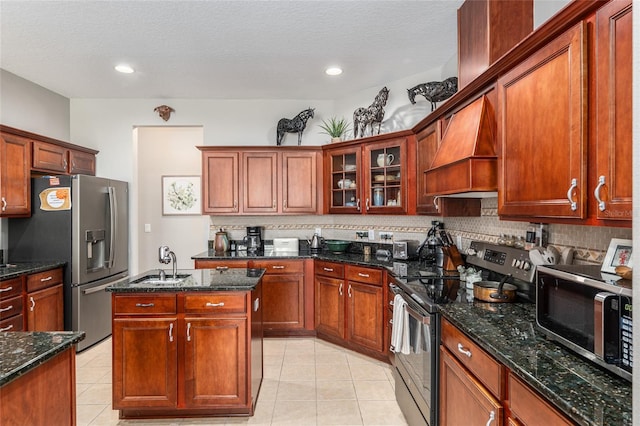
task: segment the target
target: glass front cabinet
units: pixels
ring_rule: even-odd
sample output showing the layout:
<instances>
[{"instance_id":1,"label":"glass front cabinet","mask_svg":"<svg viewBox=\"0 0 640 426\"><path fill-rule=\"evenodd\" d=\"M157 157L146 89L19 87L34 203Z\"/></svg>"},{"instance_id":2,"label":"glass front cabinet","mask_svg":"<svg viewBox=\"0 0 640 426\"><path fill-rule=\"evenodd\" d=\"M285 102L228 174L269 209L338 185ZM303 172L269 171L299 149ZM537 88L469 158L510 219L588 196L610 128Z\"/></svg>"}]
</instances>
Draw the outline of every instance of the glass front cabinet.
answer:
<instances>
[{"instance_id":1,"label":"glass front cabinet","mask_svg":"<svg viewBox=\"0 0 640 426\"><path fill-rule=\"evenodd\" d=\"M378 140L374 142L349 143L345 146L325 149L326 177L326 209L327 213L350 214L406 214L409 210L407 201L409 198L408 189L407 151L408 137L397 137L380 141L381 137L365 138Z\"/></svg>"}]
</instances>

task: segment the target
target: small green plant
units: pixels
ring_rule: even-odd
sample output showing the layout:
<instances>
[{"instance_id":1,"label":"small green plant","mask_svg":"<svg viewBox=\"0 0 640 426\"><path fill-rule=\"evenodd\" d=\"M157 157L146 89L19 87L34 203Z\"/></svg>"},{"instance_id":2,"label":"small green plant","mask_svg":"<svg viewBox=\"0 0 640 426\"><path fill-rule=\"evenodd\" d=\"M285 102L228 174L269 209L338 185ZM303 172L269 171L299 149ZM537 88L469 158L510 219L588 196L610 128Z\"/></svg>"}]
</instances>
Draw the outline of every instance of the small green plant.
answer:
<instances>
[{"instance_id":1,"label":"small green plant","mask_svg":"<svg viewBox=\"0 0 640 426\"><path fill-rule=\"evenodd\" d=\"M332 117L327 120L323 120L323 122L319 126L323 131L322 133L326 134L334 138L340 138L349 131L350 127L350 123L343 118L339 119L335 117Z\"/></svg>"}]
</instances>

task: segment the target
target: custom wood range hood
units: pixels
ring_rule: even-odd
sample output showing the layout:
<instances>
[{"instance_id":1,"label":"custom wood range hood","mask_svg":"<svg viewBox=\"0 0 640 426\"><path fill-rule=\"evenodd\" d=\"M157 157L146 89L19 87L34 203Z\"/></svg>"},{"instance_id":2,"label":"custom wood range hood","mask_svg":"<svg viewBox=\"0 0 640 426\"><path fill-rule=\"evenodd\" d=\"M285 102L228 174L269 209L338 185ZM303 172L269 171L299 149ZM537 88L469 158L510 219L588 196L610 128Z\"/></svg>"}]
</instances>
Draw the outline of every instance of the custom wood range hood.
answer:
<instances>
[{"instance_id":1,"label":"custom wood range hood","mask_svg":"<svg viewBox=\"0 0 640 426\"><path fill-rule=\"evenodd\" d=\"M497 157L495 149L495 127L494 112L485 95L479 98L456 113L451 118L440 145L429 169L425 171L425 188L427 196L447 196L471 198L493 197L497 196Z\"/></svg>"}]
</instances>

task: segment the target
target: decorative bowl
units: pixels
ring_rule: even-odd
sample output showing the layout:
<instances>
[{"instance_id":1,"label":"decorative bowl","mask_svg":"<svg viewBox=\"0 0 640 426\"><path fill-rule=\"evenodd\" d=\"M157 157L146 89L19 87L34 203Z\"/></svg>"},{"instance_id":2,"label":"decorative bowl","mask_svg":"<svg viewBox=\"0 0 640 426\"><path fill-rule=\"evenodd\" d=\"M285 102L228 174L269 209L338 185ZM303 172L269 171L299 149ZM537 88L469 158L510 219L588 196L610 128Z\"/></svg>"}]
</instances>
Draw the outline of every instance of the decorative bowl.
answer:
<instances>
[{"instance_id":1,"label":"decorative bowl","mask_svg":"<svg viewBox=\"0 0 640 426\"><path fill-rule=\"evenodd\" d=\"M350 241L338 240L325 240L325 243L327 247L331 252L336 253L341 253L345 252L350 243Z\"/></svg>"}]
</instances>

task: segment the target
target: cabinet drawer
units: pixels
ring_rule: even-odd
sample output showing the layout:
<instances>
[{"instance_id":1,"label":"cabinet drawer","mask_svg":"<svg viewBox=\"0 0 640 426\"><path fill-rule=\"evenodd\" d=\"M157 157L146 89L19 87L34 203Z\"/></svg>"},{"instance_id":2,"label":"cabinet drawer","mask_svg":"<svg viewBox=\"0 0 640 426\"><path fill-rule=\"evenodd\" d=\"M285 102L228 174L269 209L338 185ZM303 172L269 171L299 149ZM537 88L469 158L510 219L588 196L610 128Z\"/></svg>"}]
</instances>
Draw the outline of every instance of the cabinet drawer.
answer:
<instances>
[{"instance_id":1,"label":"cabinet drawer","mask_svg":"<svg viewBox=\"0 0 640 426\"><path fill-rule=\"evenodd\" d=\"M248 268L248 260L228 260L224 261L220 260L195 260L195 269L219 269L242 268Z\"/></svg>"},{"instance_id":2,"label":"cabinet drawer","mask_svg":"<svg viewBox=\"0 0 640 426\"><path fill-rule=\"evenodd\" d=\"M174 314L177 312L176 305L176 295L156 295L145 293L140 293L133 295L115 295L113 302L114 315L146 315L169 314Z\"/></svg>"},{"instance_id":3,"label":"cabinet drawer","mask_svg":"<svg viewBox=\"0 0 640 426\"><path fill-rule=\"evenodd\" d=\"M13 297L22 293L23 289L23 277L18 277L13 279L5 280L0 282L0 299L4 299Z\"/></svg>"},{"instance_id":4,"label":"cabinet drawer","mask_svg":"<svg viewBox=\"0 0 640 426\"><path fill-rule=\"evenodd\" d=\"M62 268L57 268L59 269L55 269L33 274L27 275L27 292L31 292L49 287L62 283L63 279Z\"/></svg>"},{"instance_id":5,"label":"cabinet drawer","mask_svg":"<svg viewBox=\"0 0 640 426\"><path fill-rule=\"evenodd\" d=\"M543 424L552 425L569 425L573 424L554 408L546 402L526 385L509 373L508 383L510 406L513 415L524 425L539 425Z\"/></svg>"},{"instance_id":6,"label":"cabinet drawer","mask_svg":"<svg viewBox=\"0 0 640 426\"><path fill-rule=\"evenodd\" d=\"M271 260L269 261L257 260L250 262L252 268L266 269L266 274L302 274L304 271L304 260Z\"/></svg>"},{"instance_id":7,"label":"cabinet drawer","mask_svg":"<svg viewBox=\"0 0 640 426\"><path fill-rule=\"evenodd\" d=\"M350 281L356 281L371 284L378 285L382 285L383 271L378 269L374 269L356 266L348 265L347 268L347 274L346 278Z\"/></svg>"},{"instance_id":8,"label":"cabinet drawer","mask_svg":"<svg viewBox=\"0 0 640 426\"><path fill-rule=\"evenodd\" d=\"M504 376L505 372L504 367L485 352L454 326L446 320L442 320L442 344L473 374L478 378L496 398L503 399L504 395Z\"/></svg>"},{"instance_id":9,"label":"cabinet drawer","mask_svg":"<svg viewBox=\"0 0 640 426\"><path fill-rule=\"evenodd\" d=\"M13 316L22 313L23 305L23 299L22 294L13 298L0 301L0 319L2 320Z\"/></svg>"},{"instance_id":10,"label":"cabinet drawer","mask_svg":"<svg viewBox=\"0 0 640 426\"><path fill-rule=\"evenodd\" d=\"M315 274L329 277L338 278L344 278L344 273L345 265L340 263L328 262L316 260L315 263Z\"/></svg>"},{"instance_id":11,"label":"cabinet drawer","mask_svg":"<svg viewBox=\"0 0 640 426\"><path fill-rule=\"evenodd\" d=\"M24 331L24 318L22 314L20 314L4 320L0 321L0 332L11 331Z\"/></svg>"},{"instance_id":12,"label":"cabinet drawer","mask_svg":"<svg viewBox=\"0 0 640 426\"><path fill-rule=\"evenodd\" d=\"M213 313L217 312L230 313L243 313L247 312L247 299L245 294L218 292L213 293L203 294L184 295L184 309L185 313Z\"/></svg>"}]
</instances>

